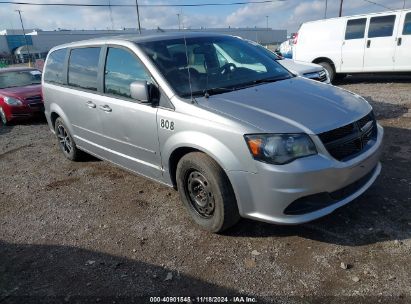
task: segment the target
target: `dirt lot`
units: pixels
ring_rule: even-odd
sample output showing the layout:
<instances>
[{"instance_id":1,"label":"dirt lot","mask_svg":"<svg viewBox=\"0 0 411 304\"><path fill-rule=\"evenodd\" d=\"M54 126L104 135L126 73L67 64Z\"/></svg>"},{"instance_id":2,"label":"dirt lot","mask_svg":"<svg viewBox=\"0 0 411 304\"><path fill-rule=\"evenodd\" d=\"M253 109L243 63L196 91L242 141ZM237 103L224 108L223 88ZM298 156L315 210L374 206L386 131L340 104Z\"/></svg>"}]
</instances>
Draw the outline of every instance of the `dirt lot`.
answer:
<instances>
[{"instance_id":1,"label":"dirt lot","mask_svg":"<svg viewBox=\"0 0 411 304\"><path fill-rule=\"evenodd\" d=\"M278 226L244 220L223 235L214 235L199 230L190 220L174 190L121 170L106 162L93 159L79 163L70 162L64 158L44 121L35 121L0 128L0 302L117 302L149 302L149 298L137 296L197 296L240 295L254 297L260 302L297 303L320 302L334 303L351 302L411 303L411 77L386 78L382 77L362 78L357 77L345 80L340 86L366 97L373 105L379 121L386 129L382 173L372 188L354 202L321 220L299 226ZM341 263L348 264L348 269L342 269Z\"/></svg>"}]
</instances>

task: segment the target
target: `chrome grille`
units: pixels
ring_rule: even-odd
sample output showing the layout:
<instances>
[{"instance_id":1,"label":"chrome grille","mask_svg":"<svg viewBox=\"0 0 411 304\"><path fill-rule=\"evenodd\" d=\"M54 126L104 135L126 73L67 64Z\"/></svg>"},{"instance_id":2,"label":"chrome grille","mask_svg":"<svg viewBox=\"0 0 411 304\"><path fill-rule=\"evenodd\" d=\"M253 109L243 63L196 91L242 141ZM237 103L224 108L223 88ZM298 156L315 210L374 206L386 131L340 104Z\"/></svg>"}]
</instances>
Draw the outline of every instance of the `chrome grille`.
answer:
<instances>
[{"instance_id":1,"label":"chrome grille","mask_svg":"<svg viewBox=\"0 0 411 304\"><path fill-rule=\"evenodd\" d=\"M377 127L375 118L373 112L370 112L369 114L351 124L329 131L322 133L318 135L329 153L338 160L345 161L354 157L361 153L377 136Z\"/></svg>"},{"instance_id":2,"label":"chrome grille","mask_svg":"<svg viewBox=\"0 0 411 304\"><path fill-rule=\"evenodd\" d=\"M319 81L321 82L325 82L327 79L326 71L322 70L318 72L312 72L304 74L304 76L310 79Z\"/></svg>"},{"instance_id":3,"label":"chrome grille","mask_svg":"<svg viewBox=\"0 0 411 304\"><path fill-rule=\"evenodd\" d=\"M319 72L319 79L317 79L321 82L325 82L327 79L327 78L326 74L324 70L323 70Z\"/></svg>"}]
</instances>

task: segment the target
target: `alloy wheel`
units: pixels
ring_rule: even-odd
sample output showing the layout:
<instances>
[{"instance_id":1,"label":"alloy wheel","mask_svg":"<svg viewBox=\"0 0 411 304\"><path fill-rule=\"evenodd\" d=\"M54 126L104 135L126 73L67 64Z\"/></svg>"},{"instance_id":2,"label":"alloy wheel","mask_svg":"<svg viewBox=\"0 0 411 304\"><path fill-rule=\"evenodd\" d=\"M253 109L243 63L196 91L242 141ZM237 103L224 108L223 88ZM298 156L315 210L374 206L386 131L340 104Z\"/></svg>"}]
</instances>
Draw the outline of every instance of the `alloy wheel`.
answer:
<instances>
[{"instance_id":1,"label":"alloy wheel","mask_svg":"<svg viewBox=\"0 0 411 304\"><path fill-rule=\"evenodd\" d=\"M59 125L58 128L58 132L57 136L59 141L60 146L65 153L70 154L70 153L72 150L72 143L69 134L63 125Z\"/></svg>"},{"instance_id":2,"label":"alloy wheel","mask_svg":"<svg viewBox=\"0 0 411 304\"><path fill-rule=\"evenodd\" d=\"M4 126L5 124L6 126L7 122L6 116L2 108L0 106L0 116L1 122L2 122Z\"/></svg>"}]
</instances>

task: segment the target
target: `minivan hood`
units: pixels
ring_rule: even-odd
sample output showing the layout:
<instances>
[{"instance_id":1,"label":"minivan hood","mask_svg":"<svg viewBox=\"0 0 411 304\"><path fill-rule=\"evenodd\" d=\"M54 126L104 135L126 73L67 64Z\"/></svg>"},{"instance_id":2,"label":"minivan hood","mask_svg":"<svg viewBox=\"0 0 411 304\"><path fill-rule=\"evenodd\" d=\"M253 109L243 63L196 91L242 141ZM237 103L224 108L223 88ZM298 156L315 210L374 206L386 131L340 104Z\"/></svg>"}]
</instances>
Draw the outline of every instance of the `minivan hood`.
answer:
<instances>
[{"instance_id":1,"label":"minivan hood","mask_svg":"<svg viewBox=\"0 0 411 304\"><path fill-rule=\"evenodd\" d=\"M199 105L245 122L265 132L281 133L286 132L304 132L310 134L317 134L346 125L361 118L370 112L372 108L363 98L351 92L329 85L299 77L275 82L217 95L213 95L208 98L202 97L196 99Z\"/></svg>"},{"instance_id":2,"label":"minivan hood","mask_svg":"<svg viewBox=\"0 0 411 304\"><path fill-rule=\"evenodd\" d=\"M323 70L322 66L315 64L305 62L301 61L297 61L289 59L282 59L277 61L279 63L287 69L293 73L298 75L303 76L304 74L317 72Z\"/></svg>"}]
</instances>

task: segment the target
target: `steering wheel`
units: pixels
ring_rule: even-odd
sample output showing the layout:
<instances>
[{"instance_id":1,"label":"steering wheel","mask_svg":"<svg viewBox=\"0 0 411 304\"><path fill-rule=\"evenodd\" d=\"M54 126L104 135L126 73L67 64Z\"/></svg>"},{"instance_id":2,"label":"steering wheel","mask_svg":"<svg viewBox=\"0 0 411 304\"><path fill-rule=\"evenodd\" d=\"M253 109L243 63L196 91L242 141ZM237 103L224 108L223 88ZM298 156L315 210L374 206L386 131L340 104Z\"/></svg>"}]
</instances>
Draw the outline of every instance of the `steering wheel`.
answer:
<instances>
[{"instance_id":1,"label":"steering wheel","mask_svg":"<svg viewBox=\"0 0 411 304\"><path fill-rule=\"evenodd\" d=\"M224 74L233 72L237 67L235 64L231 63L228 63L219 68L218 72L222 75L224 75Z\"/></svg>"}]
</instances>

